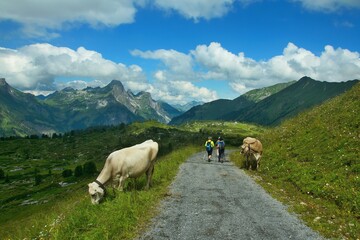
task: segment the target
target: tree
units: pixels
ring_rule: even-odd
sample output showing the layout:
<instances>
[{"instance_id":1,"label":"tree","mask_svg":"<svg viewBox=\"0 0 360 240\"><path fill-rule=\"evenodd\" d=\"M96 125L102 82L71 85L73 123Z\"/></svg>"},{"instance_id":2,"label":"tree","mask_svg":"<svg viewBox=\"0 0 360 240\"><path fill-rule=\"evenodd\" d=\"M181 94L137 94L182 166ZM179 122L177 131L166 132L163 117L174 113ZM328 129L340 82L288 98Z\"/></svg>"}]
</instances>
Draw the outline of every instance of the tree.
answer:
<instances>
[{"instance_id":1,"label":"tree","mask_svg":"<svg viewBox=\"0 0 360 240\"><path fill-rule=\"evenodd\" d=\"M90 162L86 162L83 167L83 173L86 175L90 175L97 172L96 165L93 161L88 161Z\"/></svg>"},{"instance_id":2,"label":"tree","mask_svg":"<svg viewBox=\"0 0 360 240\"><path fill-rule=\"evenodd\" d=\"M6 174L5 179L5 183L10 183L10 179L8 174Z\"/></svg>"},{"instance_id":3,"label":"tree","mask_svg":"<svg viewBox=\"0 0 360 240\"><path fill-rule=\"evenodd\" d=\"M79 165L75 168L74 172L74 176L76 177L79 177L83 175L83 167L80 165Z\"/></svg>"},{"instance_id":4,"label":"tree","mask_svg":"<svg viewBox=\"0 0 360 240\"><path fill-rule=\"evenodd\" d=\"M71 177L73 173L74 172L70 169L65 169L62 173L62 175L64 178Z\"/></svg>"},{"instance_id":5,"label":"tree","mask_svg":"<svg viewBox=\"0 0 360 240\"><path fill-rule=\"evenodd\" d=\"M35 174L35 186L39 185L42 181L42 176L38 174Z\"/></svg>"},{"instance_id":6,"label":"tree","mask_svg":"<svg viewBox=\"0 0 360 240\"><path fill-rule=\"evenodd\" d=\"M0 179L6 178L5 177L5 173L0 167Z\"/></svg>"}]
</instances>

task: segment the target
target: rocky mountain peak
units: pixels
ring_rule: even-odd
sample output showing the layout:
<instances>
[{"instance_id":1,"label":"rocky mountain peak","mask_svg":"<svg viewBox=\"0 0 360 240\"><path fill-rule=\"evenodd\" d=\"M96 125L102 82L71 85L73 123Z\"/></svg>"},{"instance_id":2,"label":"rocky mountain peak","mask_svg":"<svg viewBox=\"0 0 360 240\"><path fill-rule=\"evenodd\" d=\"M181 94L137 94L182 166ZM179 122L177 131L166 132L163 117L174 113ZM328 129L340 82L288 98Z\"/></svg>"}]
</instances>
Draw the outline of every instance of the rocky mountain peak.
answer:
<instances>
[{"instance_id":1,"label":"rocky mountain peak","mask_svg":"<svg viewBox=\"0 0 360 240\"><path fill-rule=\"evenodd\" d=\"M73 88L71 87L67 87L62 90L64 92L72 92L77 91Z\"/></svg>"},{"instance_id":2,"label":"rocky mountain peak","mask_svg":"<svg viewBox=\"0 0 360 240\"><path fill-rule=\"evenodd\" d=\"M135 97L140 98L151 98L151 94L148 92L142 91L138 93L138 95L137 93Z\"/></svg>"},{"instance_id":3,"label":"rocky mountain peak","mask_svg":"<svg viewBox=\"0 0 360 240\"><path fill-rule=\"evenodd\" d=\"M113 88L121 89L121 91L125 91L124 88L123 84L118 80L112 80L106 87L106 88L115 89Z\"/></svg>"},{"instance_id":4,"label":"rocky mountain peak","mask_svg":"<svg viewBox=\"0 0 360 240\"><path fill-rule=\"evenodd\" d=\"M7 85L7 81L6 83L5 78L0 78L0 86Z\"/></svg>"},{"instance_id":5,"label":"rocky mountain peak","mask_svg":"<svg viewBox=\"0 0 360 240\"><path fill-rule=\"evenodd\" d=\"M8 84L5 79L6 78L0 78L0 90L2 90L2 92L11 92L12 87L9 85Z\"/></svg>"}]
</instances>

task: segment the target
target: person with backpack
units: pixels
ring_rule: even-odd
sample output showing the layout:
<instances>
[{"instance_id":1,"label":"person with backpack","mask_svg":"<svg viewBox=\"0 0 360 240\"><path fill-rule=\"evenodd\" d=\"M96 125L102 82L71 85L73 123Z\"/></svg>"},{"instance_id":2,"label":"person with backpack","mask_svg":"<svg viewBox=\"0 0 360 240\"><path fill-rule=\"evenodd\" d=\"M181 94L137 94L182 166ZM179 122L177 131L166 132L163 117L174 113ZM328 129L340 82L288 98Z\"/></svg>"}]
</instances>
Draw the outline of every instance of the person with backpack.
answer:
<instances>
[{"instance_id":1,"label":"person with backpack","mask_svg":"<svg viewBox=\"0 0 360 240\"><path fill-rule=\"evenodd\" d=\"M208 137L208 139L205 143L205 147L208 154L208 162L212 161L211 160L213 149L213 148L215 145L213 141L212 142L212 137Z\"/></svg>"},{"instance_id":2,"label":"person with backpack","mask_svg":"<svg viewBox=\"0 0 360 240\"><path fill-rule=\"evenodd\" d=\"M219 162L223 163L224 159L223 161L225 154L224 156L225 152L225 143L223 139L224 138L219 137L217 142L216 143L217 148L218 152L218 162Z\"/></svg>"}]
</instances>

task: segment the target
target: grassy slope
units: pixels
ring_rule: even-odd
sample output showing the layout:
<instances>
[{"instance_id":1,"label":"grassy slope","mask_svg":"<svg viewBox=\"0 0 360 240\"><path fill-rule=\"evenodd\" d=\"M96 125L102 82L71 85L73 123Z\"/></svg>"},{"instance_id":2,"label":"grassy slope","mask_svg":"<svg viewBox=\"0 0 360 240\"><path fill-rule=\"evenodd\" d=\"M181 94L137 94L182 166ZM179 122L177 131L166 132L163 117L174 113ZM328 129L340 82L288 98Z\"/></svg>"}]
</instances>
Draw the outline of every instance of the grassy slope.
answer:
<instances>
[{"instance_id":1,"label":"grassy slope","mask_svg":"<svg viewBox=\"0 0 360 240\"><path fill-rule=\"evenodd\" d=\"M254 174L261 184L281 200L287 202L311 227L320 232L326 237L348 239L357 239L360 235L360 157L359 153L360 147L360 84L358 84L349 91L321 105L286 122L279 127L268 131L260 137L264 146L264 155L260 171ZM240 157L236 155L237 162L242 161Z\"/></svg>"},{"instance_id":2,"label":"grassy slope","mask_svg":"<svg viewBox=\"0 0 360 240\"><path fill-rule=\"evenodd\" d=\"M260 172L252 172L255 178L278 199L285 202L306 221L308 225L330 238L356 239L360 234L359 213L360 172L359 155L360 137L359 133L360 121L359 110L360 94L359 84L350 91L312 110L284 123L280 127L263 132L259 131L239 133L240 129L246 128L246 126L232 128L228 123L204 123L183 126L188 131L216 135L220 131L231 138L245 134L260 137L264 145L265 150ZM120 235L124 238L132 238L137 230L145 224L141 216L148 215L148 205L146 210L137 209L144 201L156 203L165 193L155 187L155 192L141 192L131 190L95 208L89 205L89 201L85 193L77 194L71 199L62 203L43 220L38 217L33 218L29 223L35 226L20 231L19 236L36 236L49 234L58 239L65 237L95 238L99 234L108 238ZM114 140L119 144L128 140L116 134L108 140L102 141L94 133L92 145L101 141L107 151L112 148L110 141ZM144 129L140 125L134 124L128 127L134 138L148 133L148 129L154 128L151 124ZM104 212L112 219L111 223L100 217ZM118 218L128 216L119 223L112 225ZM233 159L242 161L237 152ZM179 141L192 138L174 137ZM162 193L154 200L151 195ZM173 155L165 155L165 159L171 159ZM164 144L170 144L174 140L169 140ZM81 142L75 141L75 148ZM144 186L141 179L139 185ZM151 218L147 216L145 221Z\"/></svg>"},{"instance_id":3,"label":"grassy slope","mask_svg":"<svg viewBox=\"0 0 360 240\"><path fill-rule=\"evenodd\" d=\"M46 238L60 239L81 238L93 239L100 234L110 237L120 235L120 239L129 238L135 234L134 230L144 225L146 220L150 219L154 207L166 194L166 187L172 180L178 169L178 165L183 161L193 152L203 151L203 143L209 134L220 131L229 144L239 138L253 132L260 133L262 129L254 126L237 123L214 123L208 122L196 123L182 127L173 127L156 122L144 122L108 128L99 128L91 130L72 132L61 138L49 139L19 139L0 141L0 166L10 177L10 183L4 183L4 179L0 181L0 198L1 208L0 221L1 225L0 234L0 239ZM102 168L106 156L114 150L135 144L149 138L158 141L160 145L159 154L159 163L156 168L154 180L154 189L147 192L138 190L144 186L144 177L137 182L136 190L131 187L124 193L116 197L112 196L109 201L99 207L94 207L90 205L86 184L91 181L97 176L62 178L61 173L63 169L72 169L89 161L95 161L98 170ZM34 187L34 174L35 170L43 177L40 185ZM28 205L20 205L26 200L40 201L40 204ZM70 182L75 184L62 188L58 185L60 181ZM183 146L197 146L183 150ZM102 217L110 217L109 222ZM134 185L130 180L129 185Z\"/></svg>"},{"instance_id":4,"label":"grassy slope","mask_svg":"<svg viewBox=\"0 0 360 240\"><path fill-rule=\"evenodd\" d=\"M109 191L109 195L104 203L98 206L91 205L85 184L70 195L48 208L44 212L40 207L38 213L34 212L33 216L24 218L20 221L11 221L2 226L2 230L0 236L1 239L103 239L133 239L141 229L147 225L156 212L156 207L159 203L167 194L167 187L172 181L178 170L179 165L191 154L199 151L200 148L188 147L174 151L170 154L160 157L156 165L153 181L153 187L147 191L142 191L146 181L144 176L140 177L137 181L129 180L125 183L125 192L115 192Z\"/></svg>"}]
</instances>

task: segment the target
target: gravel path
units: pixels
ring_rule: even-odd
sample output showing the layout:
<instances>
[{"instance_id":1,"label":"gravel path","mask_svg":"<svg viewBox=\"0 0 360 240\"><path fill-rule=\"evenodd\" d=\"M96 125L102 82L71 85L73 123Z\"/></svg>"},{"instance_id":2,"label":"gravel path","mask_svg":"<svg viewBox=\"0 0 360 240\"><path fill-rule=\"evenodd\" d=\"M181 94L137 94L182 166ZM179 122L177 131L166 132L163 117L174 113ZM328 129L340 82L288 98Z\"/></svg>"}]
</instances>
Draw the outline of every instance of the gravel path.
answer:
<instances>
[{"instance_id":1,"label":"gravel path","mask_svg":"<svg viewBox=\"0 0 360 240\"><path fill-rule=\"evenodd\" d=\"M323 239L322 237L303 224L296 216L287 212L286 207L269 195L247 175L241 170L228 161L221 163L214 161L209 163L204 160L204 153L197 153L189 158L181 167L177 176L170 189L171 196L162 202L160 214L153 219L153 223L149 230L138 239L154 240L165 239L179 240L210 239L283 239L297 239L301 240L318 239Z\"/></svg>"}]
</instances>

